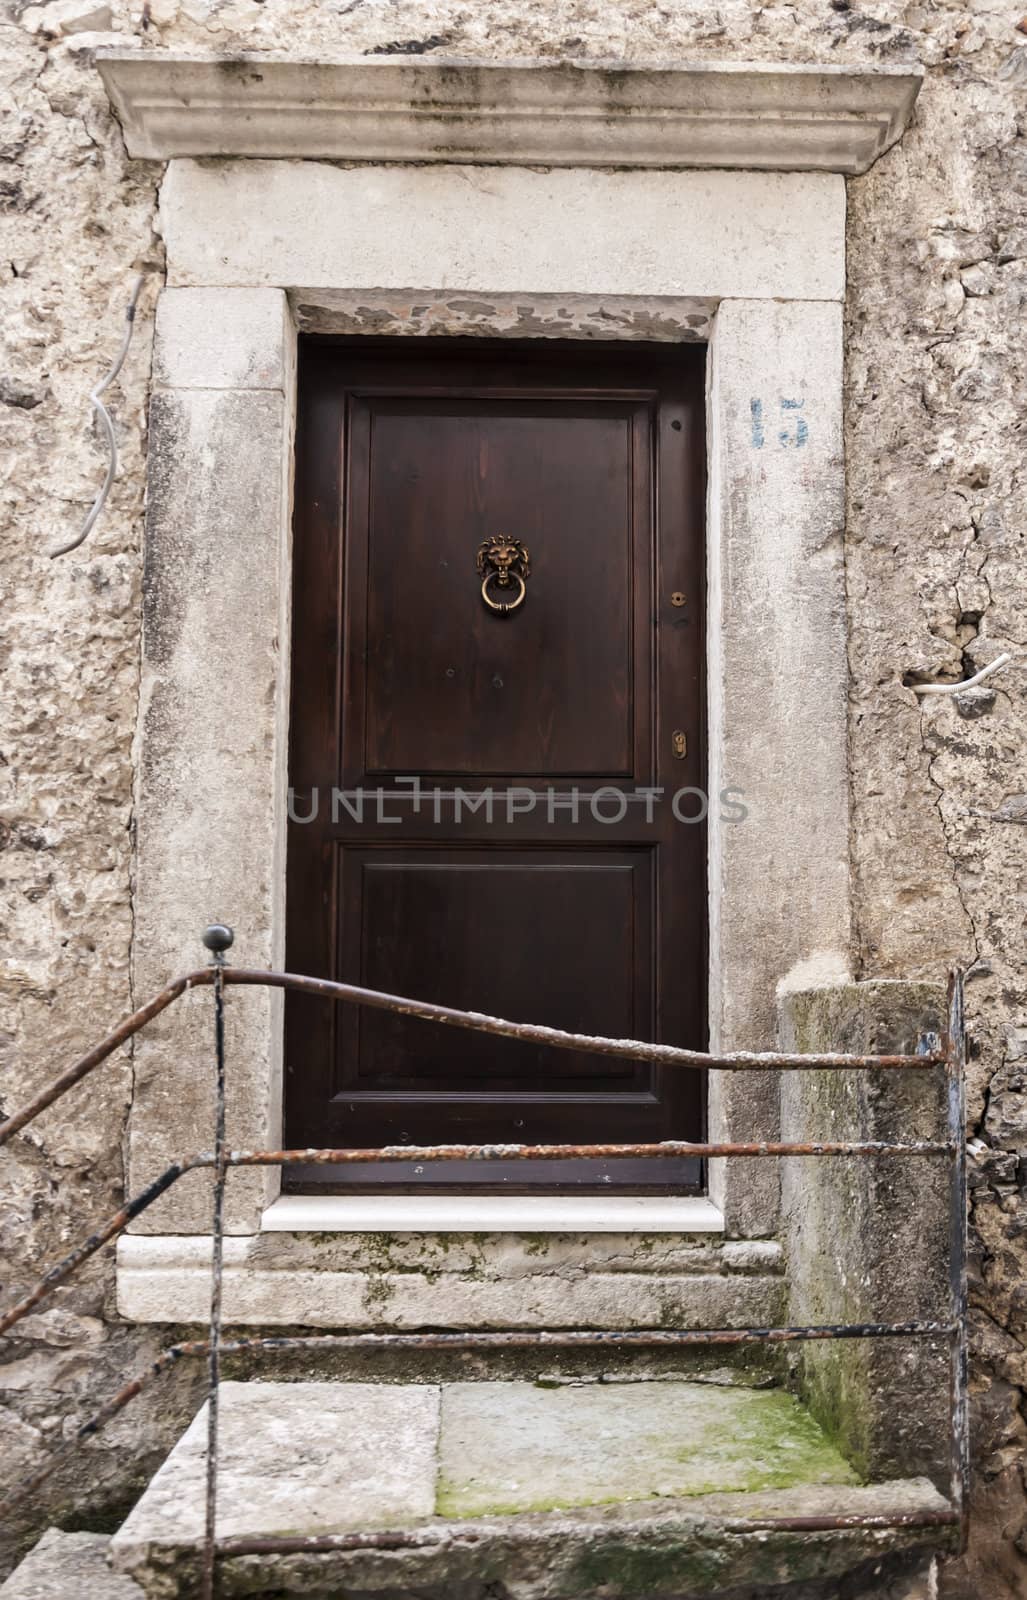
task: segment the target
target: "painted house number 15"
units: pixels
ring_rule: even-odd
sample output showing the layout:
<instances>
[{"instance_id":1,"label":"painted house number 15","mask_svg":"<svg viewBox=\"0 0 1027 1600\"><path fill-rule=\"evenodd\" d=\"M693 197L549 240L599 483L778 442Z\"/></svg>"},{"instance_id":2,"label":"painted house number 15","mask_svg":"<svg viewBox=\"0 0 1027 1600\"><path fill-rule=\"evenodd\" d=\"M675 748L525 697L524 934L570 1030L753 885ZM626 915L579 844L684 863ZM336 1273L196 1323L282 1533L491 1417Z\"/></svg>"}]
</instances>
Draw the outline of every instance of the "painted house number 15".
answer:
<instances>
[{"instance_id":1,"label":"painted house number 15","mask_svg":"<svg viewBox=\"0 0 1027 1600\"><path fill-rule=\"evenodd\" d=\"M778 401L779 410L776 417L772 414L769 426L773 432L775 421L780 424L776 433L776 441L780 448L803 448L808 442L808 422L802 413L805 402L804 398L795 399L780 397ZM766 441L766 427L763 400L755 397L750 400L751 432L751 443L753 448L762 450Z\"/></svg>"}]
</instances>

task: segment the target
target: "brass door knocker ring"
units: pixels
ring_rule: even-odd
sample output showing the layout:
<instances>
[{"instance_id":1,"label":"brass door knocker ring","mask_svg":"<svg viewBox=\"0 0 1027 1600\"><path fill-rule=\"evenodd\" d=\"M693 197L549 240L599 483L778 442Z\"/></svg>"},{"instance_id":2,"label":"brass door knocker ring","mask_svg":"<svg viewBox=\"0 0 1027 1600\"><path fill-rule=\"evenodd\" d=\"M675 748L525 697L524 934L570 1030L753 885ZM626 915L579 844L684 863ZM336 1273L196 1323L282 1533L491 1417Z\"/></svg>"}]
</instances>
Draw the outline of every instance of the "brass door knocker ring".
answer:
<instances>
[{"instance_id":1,"label":"brass door knocker ring","mask_svg":"<svg viewBox=\"0 0 1027 1600\"><path fill-rule=\"evenodd\" d=\"M478 573L482 576L481 595L488 608L500 615L508 615L523 603L526 592L526 581L530 575L530 557L526 548L520 541L502 536L494 536L482 544L478 550L476 564ZM515 598L507 598L508 592L516 587Z\"/></svg>"},{"instance_id":2,"label":"brass door knocker ring","mask_svg":"<svg viewBox=\"0 0 1027 1600\"><path fill-rule=\"evenodd\" d=\"M505 580L493 570L485 576L481 588L482 597L489 608L501 615L508 614L520 606L525 597L526 587L524 580L519 573L515 573ZM512 581L520 587L515 599L509 601L494 600L488 593L489 585L494 582L498 585L505 582L508 586Z\"/></svg>"}]
</instances>

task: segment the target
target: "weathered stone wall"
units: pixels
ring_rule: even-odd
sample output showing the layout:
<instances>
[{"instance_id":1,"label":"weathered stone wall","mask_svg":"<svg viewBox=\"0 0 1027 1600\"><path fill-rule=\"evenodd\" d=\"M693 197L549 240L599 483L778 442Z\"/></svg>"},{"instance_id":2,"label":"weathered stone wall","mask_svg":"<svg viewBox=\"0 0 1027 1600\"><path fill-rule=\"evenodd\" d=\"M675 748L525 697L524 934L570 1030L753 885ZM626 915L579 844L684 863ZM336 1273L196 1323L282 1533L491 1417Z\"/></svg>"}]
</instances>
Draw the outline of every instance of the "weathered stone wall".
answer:
<instances>
[{"instance_id":1,"label":"weathered stone wall","mask_svg":"<svg viewBox=\"0 0 1027 1600\"><path fill-rule=\"evenodd\" d=\"M0 1049L3 1105L13 1109L129 1008L132 851L132 747L136 706L149 319L163 255L153 232L156 172L130 168L86 58L37 37L12 17L2 29L0 224L4 354L0 363L0 470L3 476L3 682L0 727ZM121 1202L121 1144L132 1077L123 1054L4 1154L0 1175L0 1233L4 1303ZM6 1342L0 1370L0 1449L5 1479L31 1467L62 1439L68 1418L87 1411L145 1361L159 1340L121 1327L106 1314L112 1276L108 1262L23 1325L24 1338ZM75 534L103 474L105 458L86 397L114 356L133 273L146 269L149 277L130 358L114 394L123 467L102 522L83 551L50 562L46 551ZM98 1503L123 1493L129 1478L112 1439L99 1454L81 1458L56 1493L66 1507L75 1483L94 1482ZM138 1475L157 1452L153 1432L131 1450ZM33 1525L47 1515L42 1505L29 1512Z\"/></svg>"},{"instance_id":2,"label":"weathered stone wall","mask_svg":"<svg viewBox=\"0 0 1027 1600\"><path fill-rule=\"evenodd\" d=\"M5 530L0 836L3 866L0 1025L4 1103L15 1104L129 1005L132 864L132 742L135 725L149 320L162 262L153 222L158 169L127 161L88 53L101 42L173 47L525 57L711 58L925 65L929 73L912 129L866 177L850 182L847 441L849 485L847 552L851 628L853 853L861 977L937 977L953 959L970 966L971 1132L975 1140L974 1373L976 1512L971 1557L944 1577L945 1596L1012 1600L1027 1588L1027 1494L1024 1479L1027 1308L1024 1180L1027 995L1023 975L1027 753L1020 661L969 697L917 701L904 678L960 674L1023 644L1025 495L1022 414L1027 395L1022 326L1027 287L1027 147L1023 135L1027 50L1017 3L713 0L500 0L483 7L452 0L59 0L25 9L15 1L1 27L5 123L0 142L5 348L0 374ZM131 1064L121 1058L22 1141L5 1163L0 1232L10 1290L117 1204ZM0 1374L0 1450L8 1469L27 1464L151 1353L152 1335L119 1326L110 1313L109 1264L32 1323ZM76 527L103 472L104 455L85 400L116 348L130 278L148 269L136 338L114 395L124 464L103 521L83 550L51 563L45 551ZM81 1503L109 1504L129 1489L178 1424L150 1406L84 1457L75 1477ZM51 1505L66 1509L73 1480L64 1478Z\"/></svg>"}]
</instances>

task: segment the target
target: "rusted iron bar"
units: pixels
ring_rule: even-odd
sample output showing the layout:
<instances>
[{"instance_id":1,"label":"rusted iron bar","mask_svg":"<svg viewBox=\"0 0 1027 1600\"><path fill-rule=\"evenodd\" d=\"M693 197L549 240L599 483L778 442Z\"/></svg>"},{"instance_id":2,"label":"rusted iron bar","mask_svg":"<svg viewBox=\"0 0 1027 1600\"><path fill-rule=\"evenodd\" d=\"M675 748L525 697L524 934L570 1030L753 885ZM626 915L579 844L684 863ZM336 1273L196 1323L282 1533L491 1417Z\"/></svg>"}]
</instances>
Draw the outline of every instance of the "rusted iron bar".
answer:
<instances>
[{"instance_id":1,"label":"rusted iron bar","mask_svg":"<svg viewBox=\"0 0 1027 1600\"><path fill-rule=\"evenodd\" d=\"M447 1529L422 1528L300 1536L264 1537L234 1536L217 1541L217 1553L220 1558L249 1555L322 1553L372 1550L429 1549L456 1544L464 1546L479 1544L484 1530L471 1524L466 1530L451 1524Z\"/></svg>"},{"instance_id":2,"label":"rusted iron bar","mask_svg":"<svg viewBox=\"0 0 1027 1600\"><path fill-rule=\"evenodd\" d=\"M953 1332L953 1322L858 1322L814 1323L776 1328L548 1328L436 1328L425 1333L318 1333L270 1334L258 1339L235 1339L221 1344L222 1355L274 1354L279 1350L674 1350L716 1344L790 1344L817 1339L943 1339ZM178 1346L182 1355L204 1354L206 1340Z\"/></svg>"},{"instance_id":3,"label":"rusted iron bar","mask_svg":"<svg viewBox=\"0 0 1027 1600\"><path fill-rule=\"evenodd\" d=\"M215 1600L217 1490L220 1394L220 1349L222 1326L224 1210L226 1179L226 1074L224 1008L224 954L215 948L214 995L215 1092L214 1169L212 1229L212 1262L209 1325L207 1442L205 1469L205 1527L201 1579L201 1600Z\"/></svg>"},{"instance_id":4,"label":"rusted iron bar","mask_svg":"<svg viewBox=\"0 0 1027 1600\"><path fill-rule=\"evenodd\" d=\"M211 969L200 969L177 978L146 1004L127 1018L95 1047L77 1060L62 1074L18 1111L0 1124L0 1146L89 1074L120 1047L189 989L212 981Z\"/></svg>"},{"instance_id":5,"label":"rusted iron bar","mask_svg":"<svg viewBox=\"0 0 1027 1600\"><path fill-rule=\"evenodd\" d=\"M948 1141L925 1141L902 1144L832 1141L813 1143L759 1141L747 1143L666 1141L660 1143L519 1145L511 1144L453 1145L258 1151L231 1151L226 1158L230 1166L256 1166L310 1164L318 1165L369 1162L423 1162L646 1158L712 1157L717 1156L771 1157L834 1156L861 1157L951 1154L952 1146Z\"/></svg>"},{"instance_id":6,"label":"rusted iron bar","mask_svg":"<svg viewBox=\"0 0 1027 1600\"><path fill-rule=\"evenodd\" d=\"M204 1155L171 1164L150 1184L131 1199L85 1240L45 1274L30 1292L0 1317L0 1335L6 1334L16 1323L73 1274L84 1261L121 1232L137 1216L151 1205L186 1172L212 1165L212 1157Z\"/></svg>"},{"instance_id":7,"label":"rusted iron bar","mask_svg":"<svg viewBox=\"0 0 1027 1600\"><path fill-rule=\"evenodd\" d=\"M919 1511L897 1511L893 1513L882 1513L798 1516L781 1518L730 1519L725 1521L724 1528L727 1532L762 1531L787 1531L802 1532L843 1531L847 1529L887 1529L892 1528L954 1526L959 1519L953 1509L925 1508Z\"/></svg>"},{"instance_id":8,"label":"rusted iron bar","mask_svg":"<svg viewBox=\"0 0 1027 1600\"><path fill-rule=\"evenodd\" d=\"M226 968L225 982L289 989L495 1035L566 1049L658 1064L708 1070L925 1070L946 1064L943 1053L880 1056L831 1053L816 1055L738 1052L718 1056L653 1042L608 1039L525 1023L516 1023L482 1014L396 996L358 986L266 969ZM213 968L205 967L179 976L13 1115L0 1124L0 1146L83 1079L187 990L213 982Z\"/></svg>"},{"instance_id":9,"label":"rusted iron bar","mask_svg":"<svg viewBox=\"0 0 1027 1600\"><path fill-rule=\"evenodd\" d=\"M234 1536L217 1541L217 1555L222 1559L255 1555L289 1555L428 1549L455 1545L476 1545L495 1530L475 1523L454 1523L446 1529L423 1528L300 1536L262 1537ZM715 1519L718 1529L730 1534L744 1534L752 1532L822 1532L952 1526L958 1522L957 1512L927 1507L921 1511L826 1516L755 1518L724 1517Z\"/></svg>"},{"instance_id":10,"label":"rusted iron bar","mask_svg":"<svg viewBox=\"0 0 1027 1600\"><path fill-rule=\"evenodd\" d=\"M666 1044L611 1039L561 1030L538 1024L514 1022L488 1015L406 998L345 983L284 972L236 967L226 969L226 981L234 984L271 986L348 1002L485 1033L558 1048L673 1066L730 1070L924 1070L944 1065L944 1054L885 1055L809 1054L734 1052L715 1056Z\"/></svg>"},{"instance_id":11,"label":"rusted iron bar","mask_svg":"<svg viewBox=\"0 0 1027 1600\"><path fill-rule=\"evenodd\" d=\"M962 974L953 970L949 980L949 1003L945 1043L947 1104L947 1133L954 1150L950 1167L949 1207L950 1219L949 1255L950 1307L954 1327L950 1366L950 1397L952 1420L950 1497L958 1513L960 1534L959 1553L967 1549L970 1487L970 1449L968 1403L967 1173L966 1150L965 1049L964 995Z\"/></svg>"},{"instance_id":12,"label":"rusted iron bar","mask_svg":"<svg viewBox=\"0 0 1027 1600\"><path fill-rule=\"evenodd\" d=\"M691 1143L676 1141L656 1144L614 1145L567 1145L393 1146L377 1149L230 1151L224 1156L226 1167L352 1163L367 1161L407 1162L587 1158L713 1156L734 1155L751 1157L818 1156L857 1157L952 1154L951 1143L920 1142L901 1146L879 1143ZM47 1273L29 1293L0 1317L1 1336L74 1272L80 1264L118 1234L186 1172L217 1167L216 1153L204 1152L173 1164Z\"/></svg>"},{"instance_id":13,"label":"rusted iron bar","mask_svg":"<svg viewBox=\"0 0 1027 1600\"><path fill-rule=\"evenodd\" d=\"M327 1536L298 1540L216 1541L217 1405L220 1355L304 1350L425 1349L660 1349L883 1337L950 1338L952 1348L951 1377L953 1429L951 1511L738 1521L739 1529L833 1530L837 1528L956 1525L965 1548L969 1484L967 1413L966 1180L963 1003L961 978L952 974L948 1025L943 1050L908 1056L810 1055L743 1052L721 1057L638 1041L610 1040L485 1016L319 979L255 969L228 969L217 963L175 980L0 1127L0 1145L75 1085L190 987L214 983L217 1111L215 1149L173 1164L47 1274L32 1292L0 1318L2 1335L189 1170L214 1168L216 1181L212 1263L211 1338L172 1346L146 1372L128 1383L14 1493L14 1501L34 1491L78 1443L95 1433L156 1378L181 1358L206 1356L210 1367L207 1527L204 1553L205 1593L212 1596L215 1556L284 1549L390 1548L385 1540L425 1539L431 1530ZM221 1247L225 1177L228 1166L531 1159L712 1156L897 1156L941 1154L950 1157L951 1254L950 1275L952 1320L704 1330L687 1329L450 1331L283 1336L221 1341ZM486 1033L562 1048L669 1065L734 1070L922 1069L945 1065L948 1090L947 1140L934 1142L698 1143L670 1141L653 1145L555 1145L397 1146L367 1150L225 1151L223 985L228 981L297 990Z\"/></svg>"},{"instance_id":14,"label":"rusted iron bar","mask_svg":"<svg viewBox=\"0 0 1027 1600\"><path fill-rule=\"evenodd\" d=\"M886 1337L943 1338L953 1333L953 1323L921 1320L893 1323L825 1324L702 1330L698 1329L434 1330L424 1332L287 1335L237 1339L222 1344L222 1354L272 1353L293 1350L349 1351L378 1350L486 1351L492 1349L646 1349L663 1350L694 1347ZM205 1341L179 1347L183 1354L203 1353Z\"/></svg>"}]
</instances>

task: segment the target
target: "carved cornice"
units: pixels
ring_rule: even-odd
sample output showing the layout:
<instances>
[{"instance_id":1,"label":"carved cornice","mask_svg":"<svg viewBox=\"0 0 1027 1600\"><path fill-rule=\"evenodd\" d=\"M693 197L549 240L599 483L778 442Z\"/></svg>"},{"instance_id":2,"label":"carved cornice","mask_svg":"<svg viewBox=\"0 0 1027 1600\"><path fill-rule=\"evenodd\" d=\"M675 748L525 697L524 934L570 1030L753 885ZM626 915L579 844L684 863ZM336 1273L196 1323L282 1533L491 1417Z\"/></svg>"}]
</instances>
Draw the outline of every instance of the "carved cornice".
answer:
<instances>
[{"instance_id":1,"label":"carved cornice","mask_svg":"<svg viewBox=\"0 0 1027 1600\"><path fill-rule=\"evenodd\" d=\"M174 157L237 157L319 159L352 162L427 162L645 168L725 168L862 173L902 135L922 80L920 69L857 70L842 66L789 66L728 63L625 65L589 62L488 64L474 61L371 58L310 62L268 53L225 56L137 50L99 51L96 61L133 157L162 160Z\"/></svg>"}]
</instances>

